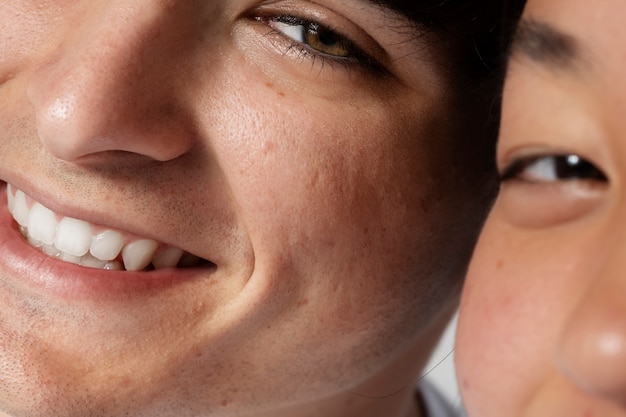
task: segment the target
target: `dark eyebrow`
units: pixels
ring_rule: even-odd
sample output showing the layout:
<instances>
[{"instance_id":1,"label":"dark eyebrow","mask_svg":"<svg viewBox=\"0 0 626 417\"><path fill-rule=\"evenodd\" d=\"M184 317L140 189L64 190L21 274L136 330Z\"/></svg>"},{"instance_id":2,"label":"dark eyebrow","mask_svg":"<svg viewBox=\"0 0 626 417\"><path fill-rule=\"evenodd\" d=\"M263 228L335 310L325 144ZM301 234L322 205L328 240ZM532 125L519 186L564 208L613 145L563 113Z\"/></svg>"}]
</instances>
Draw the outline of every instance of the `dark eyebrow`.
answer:
<instances>
[{"instance_id":1,"label":"dark eyebrow","mask_svg":"<svg viewBox=\"0 0 626 417\"><path fill-rule=\"evenodd\" d=\"M578 41L571 36L546 23L537 21L532 19L525 19L520 22L514 37L511 49L511 56L515 58L520 57L529 59L534 62L545 66L552 70L573 69L583 62L581 47Z\"/></svg>"}]
</instances>

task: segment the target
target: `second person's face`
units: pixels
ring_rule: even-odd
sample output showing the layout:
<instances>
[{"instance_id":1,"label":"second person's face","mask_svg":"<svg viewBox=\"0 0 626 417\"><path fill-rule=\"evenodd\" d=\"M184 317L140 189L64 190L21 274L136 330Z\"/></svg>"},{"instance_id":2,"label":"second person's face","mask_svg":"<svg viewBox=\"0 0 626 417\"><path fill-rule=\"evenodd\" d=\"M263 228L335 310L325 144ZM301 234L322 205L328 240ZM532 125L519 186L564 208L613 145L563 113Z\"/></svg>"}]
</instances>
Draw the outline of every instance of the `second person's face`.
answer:
<instances>
[{"instance_id":1,"label":"second person's face","mask_svg":"<svg viewBox=\"0 0 626 417\"><path fill-rule=\"evenodd\" d=\"M557 417L626 416L626 80L625 76L626 3L619 0L529 0L514 47L504 95L503 124L498 146L498 164L503 177L501 192L486 225L470 269L460 315L457 352L460 385L470 417Z\"/></svg>"}]
</instances>

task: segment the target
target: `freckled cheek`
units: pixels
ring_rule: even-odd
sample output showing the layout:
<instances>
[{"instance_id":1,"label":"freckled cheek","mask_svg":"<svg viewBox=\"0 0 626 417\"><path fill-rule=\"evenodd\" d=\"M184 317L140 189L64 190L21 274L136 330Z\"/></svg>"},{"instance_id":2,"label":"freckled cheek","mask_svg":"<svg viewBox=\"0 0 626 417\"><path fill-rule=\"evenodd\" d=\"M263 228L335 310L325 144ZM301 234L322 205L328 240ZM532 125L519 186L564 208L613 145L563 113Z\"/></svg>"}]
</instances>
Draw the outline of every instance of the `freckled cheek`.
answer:
<instances>
[{"instance_id":1,"label":"freckled cheek","mask_svg":"<svg viewBox=\"0 0 626 417\"><path fill-rule=\"evenodd\" d=\"M311 110L306 104L290 97L270 99L273 91L268 91L263 97L254 99L255 107L240 115L236 125L228 128L236 134L229 134L236 140L218 144L217 156L241 208L246 213L255 215L254 223L264 217L266 226L271 224L275 232L306 224L310 227L337 225L347 219L357 217L368 204L362 194L378 185L368 183L375 168L363 144L372 149L377 148L372 142L381 139L367 137L358 127L352 117L341 114L332 108Z\"/></svg>"},{"instance_id":2,"label":"freckled cheek","mask_svg":"<svg viewBox=\"0 0 626 417\"><path fill-rule=\"evenodd\" d=\"M538 375L532 363L537 358L524 347L529 347L525 335L533 329L524 315L533 314L532 309L524 309L525 295L509 282L524 278L517 275L504 272L506 264L495 256L487 261L482 256L483 249L479 246L469 272L465 286L461 309L455 354L460 387L469 415L491 417L506 415L517 416L534 387L528 385L528 381L543 373L540 367ZM502 385L503 380L509 381Z\"/></svg>"},{"instance_id":3,"label":"freckled cheek","mask_svg":"<svg viewBox=\"0 0 626 417\"><path fill-rule=\"evenodd\" d=\"M460 317L457 356L462 389L466 391L470 411L479 407L495 410L501 406L499 415L513 415L528 406L544 389L545 382L555 373L554 352L568 318L584 290L590 269L587 259L594 250L579 241L585 241L580 233L567 232L567 227L543 231L518 229L509 225L500 217L497 205L484 230L469 271L464 292ZM498 383L504 375L509 382L505 387ZM492 402L494 398L499 398L496 405Z\"/></svg>"},{"instance_id":4,"label":"freckled cheek","mask_svg":"<svg viewBox=\"0 0 626 417\"><path fill-rule=\"evenodd\" d=\"M367 196L375 184L369 183L369 179L359 175L361 168L353 165L341 156L346 150L341 148L307 147L286 149L279 144L273 142L259 152L263 154L258 171L252 176L241 179L245 186L240 189L240 196L245 214L249 215L258 232L266 233L287 243L304 245L315 244L321 245L316 249L336 249L337 240L333 236L343 230L355 236L366 232L365 227L372 219L376 195ZM302 132L299 138L304 141L312 139L302 136L308 132Z\"/></svg>"},{"instance_id":5,"label":"freckled cheek","mask_svg":"<svg viewBox=\"0 0 626 417\"><path fill-rule=\"evenodd\" d=\"M425 180L420 170L431 170L426 164L416 163L414 154L425 152L416 143L415 127L375 100L364 96L359 111L344 102L342 96L332 101L294 92L257 74L249 74L244 80L235 74L233 80L225 81L227 93L214 99L206 130L213 133L210 144L238 209L238 214L252 243L257 263L263 259L267 265L286 264L312 276L323 273L347 276L369 270L372 277L388 266L403 274L416 263L415 258L439 256L431 241L419 246L420 236L429 236L432 230L440 230L444 222L437 217L442 211L432 205L437 187L429 177ZM351 270L337 271L337 265L357 265ZM412 114L411 123L421 119ZM424 214L425 201L430 214Z\"/></svg>"}]
</instances>

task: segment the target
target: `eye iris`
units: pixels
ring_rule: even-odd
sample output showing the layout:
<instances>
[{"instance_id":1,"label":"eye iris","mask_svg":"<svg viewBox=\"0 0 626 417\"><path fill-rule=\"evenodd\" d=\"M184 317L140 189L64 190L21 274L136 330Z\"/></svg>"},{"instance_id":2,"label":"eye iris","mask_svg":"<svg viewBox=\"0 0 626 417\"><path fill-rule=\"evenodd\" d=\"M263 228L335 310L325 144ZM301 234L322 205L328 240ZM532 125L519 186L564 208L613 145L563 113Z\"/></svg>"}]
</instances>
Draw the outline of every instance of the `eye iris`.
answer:
<instances>
[{"instance_id":1,"label":"eye iris","mask_svg":"<svg viewBox=\"0 0 626 417\"><path fill-rule=\"evenodd\" d=\"M349 48L344 39L333 31L324 28L317 25L311 25L306 32L306 43L311 47L322 53L340 57L349 57L350 53Z\"/></svg>"}]
</instances>

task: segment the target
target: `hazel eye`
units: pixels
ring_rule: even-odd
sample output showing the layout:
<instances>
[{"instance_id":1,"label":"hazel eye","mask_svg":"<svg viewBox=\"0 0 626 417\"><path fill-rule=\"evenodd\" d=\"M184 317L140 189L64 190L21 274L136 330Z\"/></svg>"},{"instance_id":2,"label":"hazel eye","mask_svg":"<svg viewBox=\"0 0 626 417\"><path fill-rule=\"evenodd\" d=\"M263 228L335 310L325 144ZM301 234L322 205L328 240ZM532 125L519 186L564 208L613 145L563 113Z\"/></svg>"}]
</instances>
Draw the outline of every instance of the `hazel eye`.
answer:
<instances>
[{"instance_id":1,"label":"hazel eye","mask_svg":"<svg viewBox=\"0 0 626 417\"><path fill-rule=\"evenodd\" d=\"M505 169L502 175L502 181L517 180L534 183L544 183L560 181L570 181L577 180L582 181L607 182L608 180L605 174L592 163L574 154L567 155L546 155L536 156L518 159Z\"/></svg>"},{"instance_id":2,"label":"hazel eye","mask_svg":"<svg viewBox=\"0 0 626 417\"><path fill-rule=\"evenodd\" d=\"M339 34L314 22L304 20L291 16L281 16L271 20L270 24L274 29L296 42L306 46L322 54L328 55L341 58L349 58L353 56L353 46L351 41Z\"/></svg>"}]
</instances>

